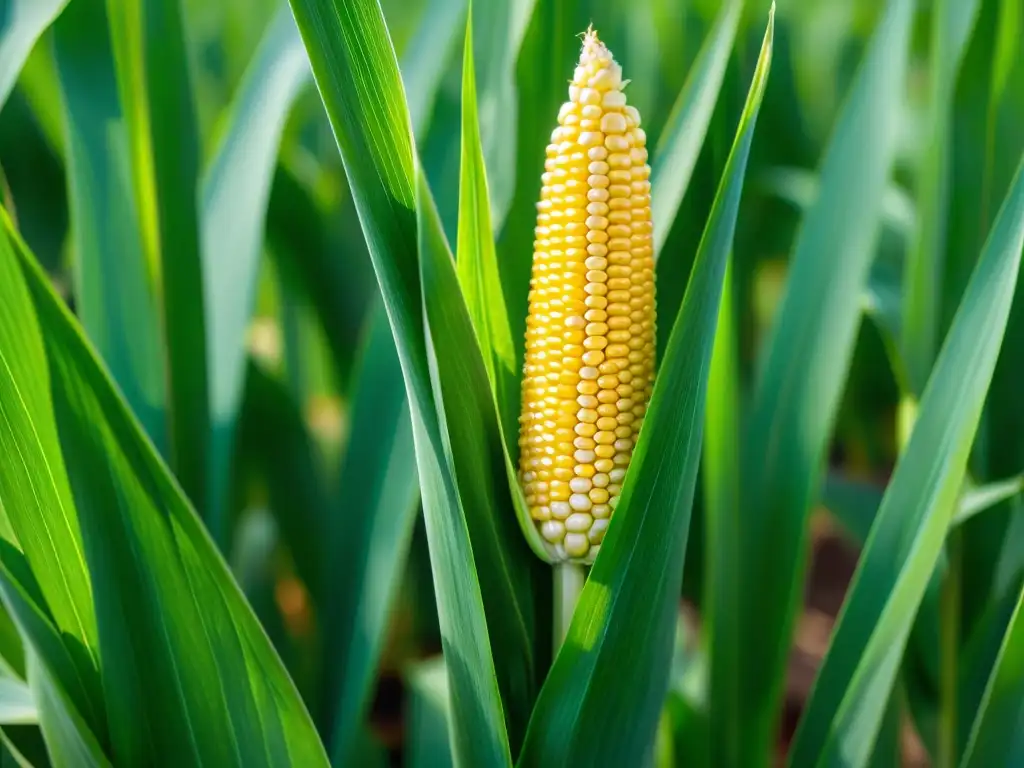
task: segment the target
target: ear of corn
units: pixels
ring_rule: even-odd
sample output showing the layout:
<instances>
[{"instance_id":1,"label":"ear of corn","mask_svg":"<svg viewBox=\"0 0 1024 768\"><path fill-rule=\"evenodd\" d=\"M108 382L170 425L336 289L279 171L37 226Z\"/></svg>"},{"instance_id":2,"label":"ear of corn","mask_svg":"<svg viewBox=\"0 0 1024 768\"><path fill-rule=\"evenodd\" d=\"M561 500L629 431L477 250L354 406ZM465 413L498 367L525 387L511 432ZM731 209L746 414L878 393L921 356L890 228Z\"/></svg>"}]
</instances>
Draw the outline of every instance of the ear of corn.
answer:
<instances>
[{"instance_id":1,"label":"ear of corn","mask_svg":"<svg viewBox=\"0 0 1024 768\"><path fill-rule=\"evenodd\" d=\"M648 152L638 111L627 104L620 66L592 29L587 31L578 65L547 149L535 234L520 423L520 479L532 519L538 527L553 560L591 562L596 557L617 501L652 389L655 364L655 299Z\"/></svg>"}]
</instances>

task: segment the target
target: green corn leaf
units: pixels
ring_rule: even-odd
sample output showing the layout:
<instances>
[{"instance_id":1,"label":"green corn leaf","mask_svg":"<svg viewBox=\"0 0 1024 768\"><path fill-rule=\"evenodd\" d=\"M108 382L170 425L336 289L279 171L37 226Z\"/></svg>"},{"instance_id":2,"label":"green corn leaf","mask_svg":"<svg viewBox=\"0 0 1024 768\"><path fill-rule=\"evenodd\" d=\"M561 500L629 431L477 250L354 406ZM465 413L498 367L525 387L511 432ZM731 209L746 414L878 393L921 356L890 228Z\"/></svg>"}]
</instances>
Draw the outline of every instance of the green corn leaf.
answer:
<instances>
[{"instance_id":1,"label":"green corn leaf","mask_svg":"<svg viewBox=\"0 0 1024 768\"><path fill-rule=\"evenodd\" d=\"M186 494L201 513L208 507L207 448L210 421L203 284L198 213L199 144L180 0L106 0L120 98L129 134L132 180L149 265L159 270L162 293L161 309L168 369L169 438L171 465ZM210 520L215 540L223 545L226 540L225 520Z\"/></svg>"},{"instance_id":2,"label":"green corn leaf","mask_svg":"<svg viewBox=\"0 0 1024 768\"><path fill-rule=\"evenodd\" d=\"M453 768L454 764L448 740L450 711L449 693L445 665L442 657L435 657L409 665L405 675L410 691L408 756L403 764L408 768Z\"/></svg>"},{"instance_id":3,"label":"green corn leaf","mask_svg":"<svg viewBox=\"0 0 1024 768\"><path fill-rule=\"evenodd\" d=\"M424 175L419 177L421 279L428 325L428 350L431 360L431 376L449 473L458 479L462 514L471 549L469 563L475 563L493 656L501 662L495 669L511 745L517 747L522 738L536 692L535 683L538 673L533 653L534 619L533 589L545 570L526 544L530 534L537 536L536 527L524 520L522 505L517 509L506 489L516 492L518 482L503 444L483 363L475 345L471 321L460 294L454 265ZM432 523L428 514L427 523L429 537Z\"/></svg>"},{"instance_id":4,"label":"green corn leaf","mask_svg":"<svg viewBox=\"0 0 1024 768\"><path fill-rule=\"evenodd\" d=\"M82 670L82 665L74 656L76 647L66 643L51 619L38 604L38 598L19 584L19 580L5 562L0 567L0 595L26 643L26 677L31 688L36 689L36 683L33 679L33 664L37 673L41 667L46 669L53 700L45 702L37 696L43 728L47 730L47 716L51 714L75 720L75 725L69 728L68 740L96 741L97 733L105 734L106 724L104 719L103 704L96 689L96 681L92 680Z\"/></svg>"},{"instance_id":5,"label":"green corn leaf","mask_svg":"<svg viewBox=\"0 0 1024 768\"><path fill-rule=\"evenodd\" d=\"M786 166L777 166L765 170L758 178L758 186L767 193L785 200L804 212L813 207L819 197L820 181L817 174L809 170ZM881 207L881 217L883 226L901 238L910 241L915 230L918 214L913 201L907 192L895 184L890 183L883 192Z\"/></svg>"},{"instance_id":6,"label":"green corn leaf","mask_svg":"<svg viewBox=\"0 0 1024 768\"><path fill-rule=\"evenodd\" d=\"M790 757L790 765L865 765L880 726L881 702L891 689L918 607L939 560L1003 337L1016 283L1024 240L1024 162L996 221L923 394L915 426L878 511L826 657L805 710Z\"/></svg>"},{"instance_id":7,"label":"green corn leaf","mask_svg":"<svg viewBox=\"0 0 1024 768\"><path fill-rule=\"evenodd\" d=\"M739 504L739 430L741 406L736 324L730 262L727 267L709 375L703 450L704 456L706 569L703 625L709 653L715 662L710 668L711 678L708 685L708 721L713 731L709 739L711 764L724 766L737 765L741 734L736 731L740 723L738 708L743 685L737 675L740 652L737 630L729 624L735 621L740 586L736 576Z\"/></svg>"},{"instance_id":8,"label":"green corn leaf","mask_svg":"<svg viewBox=\"0 0 1024 768\"><path fill-rule=\"evenodd\" d=\"M519 390L511 332L501 285L491 222L488 186L478 121L473 49L472 11L467 16L463 68L462 107L462 143L457 252L459 281L483 356L489 380L494 391L506 444L510 451L516 428L519 399Z\"/></svg>"},{"instance_id":9,"label":"green corn leaf","mask_svg":"<svg viewBox=\"0 0 1024 768\"><path fill-rule=\"evenodd\" d=\"M515 81L515 69L523 39L537 0L507 0L503 3L485 0L476 3L472 11L474 18L473 50L477 68L477 107L487 176L490 180L491 221L495 231L500 230L512 202L516 180L516 161L519 102ZM533 107L524 103L524 109Z\"/></svg>"},{"instance_id":10,"label":"green corn leaf","mask_svg":"<svg viewBox=\"0 0 1024 768\"><path fill-rule=\"evenodd\" d=\"M267 235L269 255L284 291L285 300L300 306L307 305L322 330L339 381L348 383L368 302L365 294L375 295L377 291L370 264L359 264L366 261L358 219L351 198L338 208L325 206L296 173L280 163L275 176L268 213ZM344 249L344 258L338 258L339 249Z\"/></svg>"},{"instance_id":11,"label":"green corn leaf","mask_svg":"<svg viewBox=\"0 0 1024 768\"><path fill-rule=\"evenodd\" d=\"M654 251L656 260L660 255L687 189L707 132L722 85L744 4L743 0L727 0L722 7L690 70L683 88L676 100L653 155L651 204L654 227Z\"/></svg>"},{"instance_id":12,"label":"green corn leaf","mask_svg":"<svg viewBox=\"0 0 1024 768\"><path fill-rule=\"evenodd\" d=\"M668 687L691 506L699 461L707 382L727 258L731 249L746 165L771 63L774 26L774 5L747 101L701 243L688 289L658 374L650 406L624 484L621 501L584 588L567 635L534 709L519 765L641 764L654 741ZM629 728L612 727L624 702L629 702ZM623 660L629 664L629 675L623 675Z\"/></svg>"},{"instance_id":13,"label":"green corn leaf","mask_svg":"<svg viewBox=\"0 0 1024 768\"><path fill-rule=\"evenodd\" d=\"M343 461L339 483L341 505L332 519L324 553L330 578L327 586L326 631L333 658L328 690L333 736L331 748L336 764L347 765L358 742L394 599L408 552L420 496L409 412L398 357L383 307L378 303L371 315L352 390L350 442ZM377 435L363 445L364 435Z\"/></svg>"},{"instance_id":14,"label":"green corn leaf","mask_svg":"<svg viewBox=\"0 0 1024 768\"><path fill-rule=\"evenodd\" d=\"M28 674L33 696L38 705L40 725L49 759L56 765L73 765L85 768L108 768L111 764L102 751L94 735L68 700L64 692L46 665L31 651L27 654Z\"/></svg>"},{"instance_id":15,"label":"green corn leaf","mask_svg":"<svg viewBox=\"0 0 1024 768\"><path fill-rule=\"evenodd\" d=\"M22 681L7 677L0 677L0 725L29 725L39 722L39 712L32 694L32 690Z\"/></svg>"},{"instance_id":16,"label":"green corn leaf","mask_svg":"<svg viewBox=\"0 0 1024 768\"><path fill-rule=\"evenodd\" d=\"M541 566L526 547L508 504L500 438L483 362L458 285L454 266L428 189L417 173L409 120L397 64L379 8L372 0L338 3L333 0L292 0L292 5L341 154L392 327L408 396L439 617L447 657L462 662L448 665L454 712L453 750L460 760L476 765L508 764L510 742L503 715L507 714L512 729L525 722L533 694L532 608L520 605L531 598L532 586L523 581ZM495 671L490 645L501 651L502 665ZM423 324L429 315L430 334ZM432 288L421 287L428 277Z\"/></svg>"},{"instance_id":17,"label":"green corn leaf","mask_svg":"<svg viewBox=\"0 0 1024 768\"><path fill-rule=\"evenodd\" d=\"M62 156L64 148L62 136L62 116L61 97L56 64L52 45L37 44L26 60L18 80L17 87L32 110L32 114L49 149L57 157Z\"/></svg>"},{"instance_id":18,"label":"green corn leaf","mask_svg":"<svg viewBox=\"0 0 1024 768\"><path fill-rule=\"evenodd\" d=\"M328 490L315 445L307 429L302 412L283 382L251 359L245 377L245 396L240 428L239 451L258 471L266 486L269 507L273 513L280 536L293 557L296 571L308 590L314 605L321 609L329 604L324 596L329 583L325 576L325 568L328 564L326 535L333 497Z\"/></svg>"},{"instance_id":19,"label":"green corn leaf","mask_svg":"<svg viewBox=\"0 0 1024 768\"><path fill-rule=\"evenodd\" d=\"M65 159L67 170L77 313L87 333L133 411L160 452L167 456L167 396L156 281L147 258L131 174L132 162L126 117L120 101L104 3L87 0L70 4L54 26L54 53L63 99Z\"/></svg>"},{"instance_id":20,"label":"green corn leaf","mask_svg":"<svg viewBox=\"0 0 1024 768\"><path fill-rule=\"evenodd\" d=\"M12 618L7 611L0 608L0 677L5 675L13 679L25 681L26 676L23 641Z\"/></svg>"},{"instance_id":21,"label":"green corn leaf","mask_svg":"<svg viewBox=\"0 0 1024 768\"><path fill-rule=\"evenodd\" d=\"M22 68L39 38L61 12L69 0L8 0L4 5L3 17L0 21L0 106L5 104L17 80Z\"/></svg>"},{"instance_id":22,"label":"green corn leaf","mask_svg":"<svg viewBox=\"0 0 1024 768\"><path fill-rule=\"evenodd\" d=\"M439 88L449 61L449 56L459 38L460 22L467 9L467 0L430 0L415 34L401 54L400 64L414 135L419 139L425 138Z\"/></svg>"},{"instance_id":23,"label":"green corn leaf","mask_svg":"<svg viewBox=\"0 0 1024 768\"><path fill-rule=\"evenodd\" d=\"M1014 715L1016 702L1008 702L1003 693L1010 690L1017 684L1007 670L1014 664L1015 646L1011 641L1019 620L1020 590L1007 589L999 599L988 603L975 621L971 633L963 644L958 666L960 675L957 683L958 711L967 716L958 716L957 744L961 751L957 757L965 768L976 754L979 758L989 751L994 758L1001 750L1006 754L1018 737L1010 734L1005 725ZM1001 675L1003 680L1003 689L996 683ZM1024 582L1018 578L1016 586L1024 586ZM1001 760L995 759L989 764L1000 764Z\"/></svg>"},{"instance_id":24,"label":"green corn leaf","mask_svg":"<svg viewBox=\"0 0 1024 768\"><path fill-rule=\"evenodd\" d=\"M98 631L99 668L103 670L103 699L112 757L116 762L174 764L209 761L229 765L327 764L326 756L304 705L198 518L160 461L85 340L81 331L6 221L7 235L0 243L0 267L9 278L2 281L6 307L29 289L35 312L20 302L19 326L42 336L48 370L30 380L47 382L52 401L37 402L25 413L33 421L18 432L35 436L48 419L55 419L61 443L51 436L49 451L66 466L81 529ZM56 687L62 691L79 676L55 665L62 657L59 646L35 644ZM58 519L62 507L49 503L37 513L42 520ZM43 627L46 618L33 603L35 614ZM19 367L16 381L26 384L25 371ZM92 727L99 719L94 715L86 720ZM66 631L59 618L55 630ZM51 462L54 473L65 471ZM28 592L23 602L35 603ZM47 572L33 569L39 579Z\"/></svg>"},{"instance_id":25,"label":"green corn leaf","mask_svg":"<svg viewBox=\"0 0 1024 768\"><path fill-rule=\"evenodd\" d=\"M8 245L0 262L0 288L4 293L0 306L0 453L6 458L0 466L0 506L5 514L0 523L0 561L10 573L11 583L21 590L30 590L33 598L46 607L47 620L61 628L59 645L81 686L75 693L76 701L91 723L99 722L100 683L96 660L98 642L91 581L83 551L79 520L61 457L57 425L52 414L49 397L50 378L43 341L38 327L26 319L33 317L32 304Z\"/></svg>"},{"instance_id":26,"label":"green corn leaf","mask_svg":"<svg viewBox=\"0 0 1024 768\"><path fill-rule=\"evenodd\" d=\"M264 222L281 135L293 102L309 80L309 68L302 43L287 4L282 4L269 26L245 74L230 110L225 132L202 181L202 211L201 232L211 421L212 430L209 447L209 498L211 520L224 520L235 424L242 397L246 367L245 338L253 306L263 244ZM223 523L214 523L214 530L222 530Z\"/></svg>"},{"instance_id":27,"label":"green corn leaf","mask_svg":"<svg viewBox=\"0 0 1024 768\"><path fill-rule=\"evenodd\" d=\"M962 495L951 524L955 526L963 523L979 513L991 508L1024 492L1024 474L1012 478L966 489Z\"/></svg>"},{"instance_id":28,"label":"green corn leaf","mask_svg":"<svg viewBox=\"0 0 1024 768\"><path fill-rule=\"evenodd\" d=\"M743 439L739 557L741 601L736 624L741 650L739 678L743 683L740 732L744 734L740 765L764 765L774 740L794 614L802 593L807 516L820 479L820 469L852 354L862 311L861 297L875 250L883 195L895 153L895 121L902 101L914 0L890 0L862 61L821 163L818 198L804 216L788 269L786 292L762 351L756 387Z\"/></svg>"},{"instance_id":29,"label":"green corn leaf","mask_svg":"<svg viewBox=\"0 0 1024 768\"><path fill-rule=\"evenodd\" d=\"M949 165L952 106L958 70L980 6L980 0L940 0L932 10L931 62L928 101L928 130L917 196L919 214L915 236L908 251L902 319L902 344L909 384L914 394L920 393L926 382L939 345L942 274L949 200Z\"/></svg>"},{"instance_id":30,"label":"green corn leaf","mask_svg":"<svg viewBox=\"0 0 1024 768\"><path fill-rule=\"evenodd\" d=\"M1001 200L1006 196L1015 169L1009 159L1024 153L1024 134L1018 129L1024 119L1024 59L1020 54L1024 20L1019 2L990 0L982 3L957 85L953 121L947 249L943 261L942 331L949 324ZM1019 397L1024 366L1024 289L1019 284L970 469L981 483L1010 477L1024 469L1024 398ZM990 602L1003 600L1006 590L1017 595L1016 573L1024 566L1024 553L1018 532L1023 521L1018 504L1004 503L988 513L965 522L962 535L962 625L967 631ZM968 722L975 712L964 711L959 720Z\"/></svg>"},{"instance_id":31,"label":"green corn leaf","mask_svg":"<svg viewBox=\"0 0 1024 768\"><path fill-rule=\"evenodd\" d=\"M28 726L5 726L0 729L0 753L5 761L1 765L22 768L49 768L51 763L40 727L36 725Z\"/></svg>"},{"instance_id":32,"label":"green corn leaf","mask_svg":"<svg viewBox=\"0 0 1024 768\"><path fill-rule=\"evenodd\" d=\"M829 510L858 545L863 545L867 538L883 496L884 488L872 483L844 478L831 472L825 479L821 494L821 502ZM1001 481L980 485L964 484L950 526L956 526L975 516L1024 491L1024 474Z\"/></svg>"}]
</instances>

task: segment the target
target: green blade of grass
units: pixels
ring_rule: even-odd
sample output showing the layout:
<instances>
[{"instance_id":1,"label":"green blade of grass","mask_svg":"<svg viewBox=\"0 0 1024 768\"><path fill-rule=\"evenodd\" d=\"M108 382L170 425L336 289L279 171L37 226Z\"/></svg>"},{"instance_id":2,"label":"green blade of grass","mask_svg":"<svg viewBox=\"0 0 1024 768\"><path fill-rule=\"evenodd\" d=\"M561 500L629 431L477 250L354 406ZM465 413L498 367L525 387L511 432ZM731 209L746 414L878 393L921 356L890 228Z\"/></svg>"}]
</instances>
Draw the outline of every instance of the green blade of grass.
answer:
<instances>
[{"instance_id":1,"label":"green blade of grass","mask_svg":"<svg viewBox=\"0 0 1024 768\"><path fill-rule=\"evenodd\" d=\"M1019 3L996 0L982 3L972 40L963 61L955 99L948 238L943 277L942 318L944 329L956 307L994 217L998 203L1006 194L1015 168L1005 160L1024 153L1024 134L1019 128L1024 116L1024 59L1020 54L1020 42L1024 29L1024 18ZM1024 364L1024 289L1019 285L991 388L980 435L972 459L972 471L981 483L1006 478L1024 469L1024 398L1019 397ZM1005 588L1016 594L1016 584L1008 584L1002 574L1024 567L1019 538L1014 533L1022 519L1011 504L1005 503L986 515L966 521L963 530L962 605L963 627L970 628L986 604L1003 598ZM961 721L974 715L968 710Z\"/></svg>"},{"instance_id":2,"label":"green blade of grass","mask_svg":"<svg viewBox=\"0 0 1024 768\"><path fill-rule=\"evenodd\" d=\"M0 725L18 725L33 724L38 722L38 710L33 697L31 689L22 681L2 676L0 680Z\"/></svg>"},{"instance_id":3,"label":"green blade of grass","mask_svg":"<svg viewBox=\"0 0 1024 768\"><path fill-rule=\"evenodd\" d=\"M703 623L706 644L712 660L708 690L708 721L711 729L709 758L713 766L737 766L741 735L737 730L741 722L738 711L742 688L738 673L740 651L735 625L739 585L734 566L738 559L739 471L739 433L741 414L738 344L731 275L732 261L727 268L709 375L703 451L704 461L706 548L707 567Z\"/></svg>"},{"instance_id":4,"label":"green blade of grass","mask_svg":"<svg viewBox=\"0 0 1024 768\"><path fill-rule=\"evenodd\" d=\"M787 201L802 211L811 209L819 197L820 181L817 174L812 171L800 168L787 166L776 166L768 169L762 173L758 180L758 184L766 192ZM883 226L901 238L910 241L917 225L918 212L913 200L900 186L891 183L886 186L882 196L881 215Z\"/></svg>"},{"instance_id":5,"label":"green blade of grass","mask_svg":"<svg viewBox=\"0 0 1024 768\"><path fill-rule=\"evenodd\" d=\"M20 768L49 768L51 763L43 737L41 729L37 726L5 726L0 729L1 752L5 750L11 765L16 765Z\"/></svg>"},{"instance_id":6,"label":"green blade of grass","mask_svg":"<svg viewBox=\"0 0 1024 768\"><path fill-rule=\"evenodd\" d=\"M651 198L655 259L659 257L687 189L710 123L723 81L744 4L743 0L727 0L722 7L689 72L683 88L676 100L653 155L651 181L652 187Z\"/></svg>"},{"instance_id":7,"label":"green blade of grass","mask_svg":"<svg viewBox=\"0 0 1024 768\"><path fill-rule=\"evenodd\" d=\"M488 183L478 121L473 49L472 2L467 16L462 81L462 139L457 251L458 273L460 284L482 353L490 384L494 392L507 449L512 450L510 440L514 439L519 403L519 391L509 319L504 302L491 221Z\"/></svg>"},{"instance_id":8,"label":"green blade of grass","mask_svg":"<svg viewBox=\"0 0 1024 768\"><path fill-rule=\"evenodd\" d=\"M67 700L64 692L45 664L31 651L28 655L28 674L33 695L39 707L40 725L45 742L48 757L55 765L73 765L85 768L109 768L111 763L102 752L95 735L91 733L79 714Z\"/></svg>"},{"instance_id":9,"label":"green blade of grass","mask_svg":"<svg viewBox=\"0 0 1024 768\"><path fill-rule=\"evenodd\" d=\"M1018 739L1016 734L1009 734L1005 726L1006 718L1012 718L1016 702L1008 702L1003 693L1016 686L1015 676L1007 674L1009 667L1016 663L1012 657L1016 652L1010 641L1019 621L1020 589L1005 591L997 600L989 602L975 620L972 631L962 648L962 660L959 666L960 677L958 681L959 711L969 716L958 718L957 744L961 748L959 765L966 767L975 754L981 754L991 749L994 757ZM1015 587L1024 587L1024 582L1018 576ZM1001 675L1004 686L995 683ZM1001 764L998 759L990 764Z\"/></svg>"},{"instance_id":10,"label":"green blade of grass","mask_svg":"<svg viewBox=\"0 0 1024 768\"><path fill-rule=\"evenodd\" d=\"M145 431L161 453L167 455L167 396L156 283L147 261L131 178L131 160L125 115L120 102L104 4L87 0L69 6L54 26L54 52L63 100L63 120L75 283L76 308L87 333Z\"/></svg>"},{"instance_id":11,"label":"green blade of grass","mask_svg":"<svg viewBox=\"0 0 1024 768\"><path fill-rule=\"evenodd\" d=\"M923 394L915 426L878 511L822 667L801 721L790 756L790 765L865 765L880 726L881 704L891 689L918 607L939 560L1003 337L1016 283L1024 240L1024 162L993 228Z\"/></svg>"},{"instance_id":12,"label":"green blade of grass","mask_svg":"<svg viewBox=\"0 0 1024 768\"><path fill-rule=\"evenodd\" d=\"M932 10L931 60L928 102L928 134L924 139L925 149L917 193L918 220L915 236L909 249L905 270L901 341L909 384L915 396L923 390L939 345L942 273L944 257L949 196L949 170L951 111L960 62L969 39L980 4L979 0L941 0Z\"/></svg>"},{"instance_id":13,"label":"green blade of grass","mask_svg":"<svg viewBox=\"0 0 1024 768\"><path fill-rule=\"evenodd\" d=\"M48 702L37 698L44 733L54 729L62 734L61 738L73 743L78 741L93 742L106 736L106 725L103 715L103 703L94 687L96 682L83 675L81 665L73 656L74 647L65 643L58 628L38 603L38 599L22 586L7 562L0 562L0 595L26 643L26 676L31 687L35 688L32 665L45 668L52 681L54 699ZM55 716L73 720L73 724L63 723L49 727L50 718Z\"/></svg>"},{"instance_id":14,"label":"green blade of grass","mask_svg":"<svg viewBox=\"0 0 1024 768\"><path fill-rule=\"evenodd\" d=\"M202 248L211 422L209 449L209 511L212 527L223 547L225 536L227 494L236 420L243 390L246 367L246 333L252 312L263 244L264 222L282 131L294 100L309 80L309 69L304 48L287 4L282 4L266 31L233 100L222 139L202 180Z\"/></svg>"},{"instance_id":15,"label":"green blade of grass","mask_svg":"<svg viewBox=\"0 0 1024 768\"><path fill-rule=\"evenodd\" d=\"M0 21L0 106L5 104L18 78L22 68L39 38L61 12L69 0L11 0L5 2L3 17Z\"/></svg>"},{"instance_id":16,"label":"green blade of grass","mask_svg":"<svg viewBox=\"0 0 1024 768\"><path fill-rule=\"evenodd\" d=\"M350 440L342 466L339 484L341 503L332 519L324 553L330 578L327 586L326 633L333 657L327 690L332 731L331 752L337 764L344 765L354 758L364 724L363 715L369 699L396 591L405 565L419 501L419 489L409 410L393 338L382 306L378 303L371 315L352 390ZM363 436L378 435L362 445Z\"/></svg>"},{"instance_id":17,"label":"green blade of grass","mask_svg":"<svg viewBox=\"0 0 1024 768\"><path fill-rule=\"evenodd\" d=\"M457 275L425 177L421 173L419 191L421 272L425 309L428 320L427 340L438 421L442 430L447 472L456 478L470 552L467 559L475 565L493 658L501 660L495 671L511 747L516 750L523 737L536 692L535 683L539 673L533 651L534 617L533 589L542 583L546 570L526 545L530 535L538 537L535 526L524 523L523 510L511 501L519 486L502 438L481 355L475 344L471 320L459 291ZM427 516L428 538L433 524ZM431 552L436 550L432 539Z\"/></svg>"},{"instance_id":18,"label":"green blade of grass","mask_svg":"<svg viewBox=\"0 0 1024 768\"><path fill-rule=\"evenodd\" d=\"M359 222L351 198L337 208L325 206L308 186L283 164L278 164L268 214L267 235L269 254L285 292L286 300L308 306L321 328L340 382L349 382L354 355L369 302L364 294L369 293L371 297L377 293L372 267L365 263L366 249L362 242ZM344 258L337 256L343 250Z\"/></svg>"},{"instance_id":19,"label":"green blade of grass","mask_svg":"<svg viewBox=\"0 0 1024 768\"><path fill-rule=\"evenodd\" d=\"M658 374L651 402L624 484L621 500L581 595L566 638L536 703L519 766L590 764L637 765L649 758L668 686L690 514L700 455L706 389L726 264L733 239L746 165L771 63L774 26L773 5L757 66L732 148L699 249L691 279ZM619 720L624 703L628 705L629 727L608 727Z\"/></svg>"},{"instance_id":20,"label":"green blade of grass","mask_svg":"<svg viewBox=\"0 0 1024 768\"><path fill-rule=\"evenodd\" d=\"M306 708L197 516L163 465L86 342L81 331L6 221L7 234L0 244L0 264L6 273L21 272L1 284L8 293L30 293L35 311L22 307L21 324L40 329L49 373L32 381L48 381L51 400L32 410L33 425L54 418L62 441L52 449L63 456L78 516L93 593L111 758L117 762L180 765L182 761L233 765L328 764ZM61 513L58 505L48 505L38 513L51 521ZM55 681L67 686L66 675Z\"/></svg>"},{"instance_id":21,"label":"green blade of grass","mask_svg":"<svg viewBox=\"0 0 1024 768\"><path fill-rule=\"evenodd\" d=\"M168 401L170 409L169 438L171 465L186 494L203 515L208 505L207 452L210 422L204 301L198 213L199 144L180 0L107 0L106 4L121 102L128 128L135 196L143 227L143 239L151 267L159 271L162 292L159 304L167 358ZM210 521L217 541L223 545L226 534L221 528L224 521Z\"/></svg>"},{"instance_id":22,"label":"green blade of grass","mask_svg":"<svg viewBox=\"0 0 1024 768\"><path fill-rule=\"evenodd\" d=\"M340 3L333 0L292 0L292 5L341 154L387 310L406 382L435 588L453 699L453 750L460 760L476 765L507 764L510 760L504 713L514 725L529 711L532 682L523 679L523 669L531 669L532 638L522 632L528 611L512 607L531 597L531 585L522 583L523 573L538 567L517 532L511 539L500 534L516 527L514 515L503 517L504 467L499 487L488 455L473 454L478 444L496 445L497 423L480 352L458 288L456 273L428 191L417 173L409 119L395 56L379 7L373 0ZM451 392L435 393L430 385L436 375L470 398L469 403L451 402ZM426 293L431 305L425 307L421 269L450 289L446 294ZM502 652L503 665L496 671L489 648L494 641ZM427 314L438 344L429 350L425 321ZM438 364L434 349L451 356L456 349L462 354L450 365L450 357ZM438 417L447 410L460 416L449 424ZM463 436L477 445L459 445ZM416 256L421 246L424 252L422 265Z\"/></svg>"},{"instance_id":23,"label":"green blade of grass","mask_svg":"<svg viewBox=\"0 0 1024 768\"><path fill-rule=\"evenodd\" d=\"M741 765L764 765L775 737L795 609L802 593L807 515L820 478L820 469L852 354L862 310L860 294L869 274L880 220L881 202L895 153L895 123L902 100L914 0L890 0L862 61L821 164L819 196L804 217L789 266L786 290L761 356L758 379L743 442L739 558L736 563L741 581L737 629L741 650L740 675L744 688L740 712L744 737Z\"/></svg>"},{"instance_id":24,"label":"green blade of grass","mask_svg":"<svg viewBox=\"0 0 1024 768\"><path fill-rule=\"evenodd\" d=\"M240 431L239 450L258 471L266 487L268 501L282 539L292 555L297 573L305 585L315 606L321 611L329 604L324 596L329 583L324 574L328 563L326 533L333 500L328 491L312 438L307 429L302 412L291 396L285 384L255 361L250 360L245 379L245 399L239 426Z\"/></svg>"},{"instance_id":25,"label":"green blade of grass","mask_svg":"<svg viewBox=\"0 0 1024 768\"><path fill-rule=\"evenodd\" d=\"M450 712L449 693L443 657L434 657L410 665L404 674L410 689L410 708L408 756L403 764L407 768L455 768L448 740Z\"/></svg>"},{"instance_id":26,"label":"green blade of grass","mask_svg":"<svg viewBox=\"0 0 1024 768\"><path fill-rule=\"evenodd\" d=\"M75 700L91 723L102 722L101 689L96 658L98 642L91 581L82 549L80 523L62 461L57 428L50 406L50 377L43 340L34 318L30 297L21 280L18 265L0 233L0 291L4 292L0 307L0 450L5 459L0 465L0 506L5 514L0 523L0 561L11 571L11 579L45 606L50 621L60 628L68 657L83 686Z\"/></svg>"},{"instance_id":27,"label":"green blade of grass","mask_svg":"<svg viewBox=\"0 0 1024 768\"><path fill-rule=\"evenodd\" d=\"M516 180L516 135L518 123L519 102L514 75L523 39L537 0L507 0L493 3L488 0L476 4L472 11L474 18L473 50L478 70L477 105L487 176L490 180L490 197L491 219L495 232L501 228L513 199Z\"/></svg>"},{"instance_id":28,"label":"green blade of grass","mask_svg":"<svg viewBox=\"0 0 1024 768\"><path fill-rule=\"evenodd\" d=\"M425 138L439 88L449 61L449 56L459 38L460 22L467 9L467 0L430 0L415 34L401 54L400 66L415 138L421 140Z\"/></svg>"},{"instance_id":29,"label":"green blade of grass","mask_svg":"<svg viewBox=\"0 0 1024 768\"><path fill-rule=\"evenodd\" d=\"M1016 496L1024 491L1024 474L1012 478L966 489L962 495L951 525L960 525L976 515Z\"/></svg>"},{"instance_id":30,"label":"green blade of grass","mask_svg":"<svg viewBox=\"0 0 1024 768\"><path fill-rule=\"evenodd\" d=\"M858 545L863 545L867 538L883 496L884 489L876 484L844 478L836 474L829 474L825 479L821 494L821 502L835 517ZM1015 477L982 485L965 484L961 491L955 512L951 521L951 526L959 525L1002 502L1012 498L1024 490L1024 474Z\"/></svg>"}]
</instances>

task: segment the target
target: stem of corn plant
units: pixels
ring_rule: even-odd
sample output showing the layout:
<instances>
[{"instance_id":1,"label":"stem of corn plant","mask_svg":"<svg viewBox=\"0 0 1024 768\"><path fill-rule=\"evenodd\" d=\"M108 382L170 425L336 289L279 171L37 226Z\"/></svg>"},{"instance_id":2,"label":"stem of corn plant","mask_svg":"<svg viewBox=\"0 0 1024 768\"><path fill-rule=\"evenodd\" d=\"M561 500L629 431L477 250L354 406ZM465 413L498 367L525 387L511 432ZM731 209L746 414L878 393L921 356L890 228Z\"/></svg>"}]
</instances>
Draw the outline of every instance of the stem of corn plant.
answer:
<instances>
[{"instance_id":1,"label":"stem of corn plant","mask_svg":"<svg viewBox=\"0 0 1024 768\"><path fill-rule=\"evenodd\" d=\"M554 567L555 588L554 593L554 652L556 656L565 639L581 592L585 582L585 574L583 565L571 562L561 562Z\"/></svg>"}]
</instances>

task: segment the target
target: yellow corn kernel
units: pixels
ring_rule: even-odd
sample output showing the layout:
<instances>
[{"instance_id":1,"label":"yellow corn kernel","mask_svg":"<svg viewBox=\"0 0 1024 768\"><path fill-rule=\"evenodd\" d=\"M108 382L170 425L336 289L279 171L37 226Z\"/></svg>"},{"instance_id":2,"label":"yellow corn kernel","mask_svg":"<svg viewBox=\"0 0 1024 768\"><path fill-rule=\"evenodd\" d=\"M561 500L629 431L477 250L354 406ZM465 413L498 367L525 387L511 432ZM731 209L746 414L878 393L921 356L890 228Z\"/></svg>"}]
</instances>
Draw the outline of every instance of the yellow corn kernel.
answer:
<instances>
[{"instance_id":1,"label":"yellow corn kernel","mask_svg":"<svg viewBox=\"0 0 1024 768\"><path fill-rule=\"evenodd\" d=\"M627 105L620 66L592 29L586 33L579 62L548 147L536 222L520 424L519 478L534 521L554 561L593 562L614 510L653 386L656 318L648 156L638 110Z\"/></svg>"}]
</instances>

